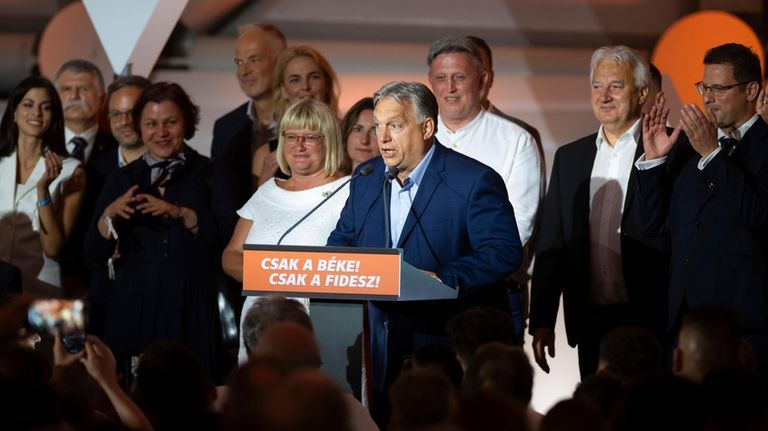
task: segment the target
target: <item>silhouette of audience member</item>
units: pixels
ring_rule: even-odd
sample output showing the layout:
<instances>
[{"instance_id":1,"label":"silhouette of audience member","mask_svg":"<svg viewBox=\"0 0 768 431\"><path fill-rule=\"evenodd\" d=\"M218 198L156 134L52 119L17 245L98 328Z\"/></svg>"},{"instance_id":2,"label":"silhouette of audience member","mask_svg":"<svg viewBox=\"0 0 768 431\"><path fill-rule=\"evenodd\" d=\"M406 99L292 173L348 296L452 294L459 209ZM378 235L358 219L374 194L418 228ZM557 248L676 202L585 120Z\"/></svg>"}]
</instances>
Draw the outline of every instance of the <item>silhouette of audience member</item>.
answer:
<instances>
[{"instance_id":1,"label":"silhouette of audience member","mask_svg":"<svg viewBox=\"0 0 768 431\"><path fill-rule=\"evenodd\" d=\"M488 430L501 431L535 431L528 426L524 409L520 404L498 392L493 390L480 390L461 401L453 420L454 424L464 431L484 431Z\"/></svg>"},{"instance_id":2,"label":"silhouette of audience member","mask_svg":"<svg viewBox=\"0 0 768 431\"><path fill-rule=\"evenodd\" d=\"M662 354L660 344L650 332L642 328L629 326L623 326L611 330L603 339L600 346L598 365L598 373L608 373L616 377L625 385L630 385L634 383L662 373Z\"/></svg>"},{"instance_id":3,"label":"silhouette of audience member","mask_svg":"<svg viewBox=\"0 0 768 431\"><path fill-rule=\"evenodd\" d=\"M222 413L221 431L257 430L265 428L265 405L268 398L285 379L285 374L275 360L268 358L252 357L233 374L228 383L225 402Z\"/></svg>"},{"instance_id":4,"label":"silhouette of audience member","mask_svg":"<svg viewBox=\"0 0 768 431\"><path fill-rule=\"evenodd\" d=\"M431 427L448 424L457 404L457 395L451 382L444 374L436 370L428 369L403 371L389 389L389 398L392 409L388 431L406 431L427 430Z\"/></svg>"},{"instance_id":5,"label":"silhouette of audience member","mask_svg":"<svg viewBox=\"0 0 768 431\"><path fill-rule=\"evenodd\" d=\"M182 344L175 342L158 342L144 350L137 372L135 397L139 405L148 417L156 430L197 429L216 429L216 419L211 415L211 408L215 393L214 386L201 366L195 354Z\"/></svg>"},{"instance_id":6,"label":"silhouette of audience member","mask_svg":"<svg viewBox=\"0 0 768 431\"><path fill-rule=\"evenodd\" d=\"M349 404L340 390L331 380L316 369L304 369L292 373L267 401L265 408L266 413L266 431L295 431L318 430L351 431L348 408Z\"/></svg>"},{"instance_id":7,"label":"silhouette of audience member","mask_svg":"<svg viewBox=\"0 0 768 431\"><path fill-rule=\"evenodd\" d=\"M316 340L310 329L298 323L291 321L278 321L268 326L262 333L252 351L251 358L264 358L274 361L285 374L289 375L306 370L318 371L321 364L320 350ZM356 431L378 430L369 413L351 394L343 394L337 389L346 405L345 410L349 429ZM314 387L323 392L323 384L315 379L311 378L305 382L301 380L296 384L300 386L306 384L311 391ZM299 404L312 402L308 400L295 400ZM333 428L323 428L318 425L317 429L335 429ZM278 429L301 429L288 427ZM332 412L334 407L328 406ZM275 396L280 396L277 392ZM298 422L294 425L298 426Z\"/></svg>"},{"instance_id":8,"label":"silhouette of audience member","mask_svg":"<svg viewBox=\"0 0 768 431\"><path fill-rule=\"evenodd\" d=\"M0 404L3 408L3 413L0 419L3 429L13 430L34 429L54 429L58 423L55 394L49 383L51 372L45 357L36 351L12 344L0 346Z\"/></svg>"},{"instance_id":9,"label":"silhouette of audience member","mask_svg":"<svg viewBox=\"0 0 768 431\"><path fill-rule=\"evenodd\" d=\"M458 392L461 389L463 377L463 370L454 350L448 346L441 344L431 344L423 347L416 351L404 364L404 369L412 369L416 370L427 369L432 369L440 372L447 376Z\"/></svg>"},{"instance_id":10,"label":"silhouette of audience member","mask_svg":"<svg viewBox=\"0 0 768 431\"><path fill-rule=\"evenodd\" d=\"M311 332L314 332L313 325L310 318L302 304L298 301L280 296L268 296L257 301L248 309L242 325L243 339L246 350L249 354L257 344L260 337L266 328L274 323L284 321L291 321L299 324Z\"/></svg>"},{"instance_id":11,"label":"silhouette of audience member","mask_svg":"<svg viewBox=\"0 0 768 431\"><path fill-rule=\"evenodd\" d=\"M707 376L715 370L743 368L742 361L742 338L741 327L738 315L734 312L724 307L712 304L697 307L689 311L684 317L678 337L678 343L673 353L673 373L696 383L702 383Z\"/></svg>"},{"instance_id":12,"label":"silhouette of audience member","mask_svg":"<svg viewBox=\"0 0 768 431\"><path fill-rule=\"evenodd\" d=\"M518 346L510 346L499 343L488 343L478 349L474 358L465 370L463 391L467 395L474 393L484 389L491 389L496 390L520 404L525 410L529 430L537 430L542 416L530 408L533 384L533 369L528 358L523 349Z\"/></svg>"},{"instance_id":13,"label":"silhouette of audience member","mask_svg":"<svg viewBox=\"0 0 768 431\"><path fill-rule=\"evenodd\" d=\"M462 366L465 370L478 348L484 344L492 342L498 342L508 345L515 345L515 330L514 323L509 315L497 309L489 307L473 307L452 318L447 325L448 342L455 351Z\"/></svg>"},{"instance_id":14,"label":"silhouette of audience member","mask_svg":"<svg viewBox=\"0 0 768 431\"><path fill-rule=\"evenodd\" d=\"M627 396L618 404L611 426L608 428L612 431L682 430L697 431L705 429L705 419L700 388L691 382L676 376L662 375L638 383L628 390Z\"/></svg>"},{"instance_id":15,"label":"silhouette of audience member","mask_svg":"<svg viewBox=\"0 0 768 431\"><path fill-rule=\"evenodd\" d=\"M594 405L588 401L577 399L568 399L559 402L552 407L542 419L538 431L593 431L603 429L605 419L599 409Z\"/></svg>"},{"instance_id":16,"label":"silhouette of audience member","mask_svg":"<svg viewBox=\"0 0 768 431\"><path fill-rule=\"evenodd\" d=\"M740 370L718 370L712 372L704 381L702 385L704 404L704 410L707 414L708 422L708 429L719 431L734 431L739 430L750 431L764 430L768 429L768 407L766 393L759 379L755 379L753 374Z\"/></svg>"},{"instance_id":17,"label":"silhouette of audience member","mask_svg":"<svg viewBox=\"0 0 768 431\"><path fill-rule=\"evenodd\" d=\"M625 390L624 384L615 375L607 373L598 373L587 377L578 384L573 394L573 398L593 403L600 409L604 417L608 418L612 417L615 408L620 399L624 396Z\"/></svg>"}]
</instances>

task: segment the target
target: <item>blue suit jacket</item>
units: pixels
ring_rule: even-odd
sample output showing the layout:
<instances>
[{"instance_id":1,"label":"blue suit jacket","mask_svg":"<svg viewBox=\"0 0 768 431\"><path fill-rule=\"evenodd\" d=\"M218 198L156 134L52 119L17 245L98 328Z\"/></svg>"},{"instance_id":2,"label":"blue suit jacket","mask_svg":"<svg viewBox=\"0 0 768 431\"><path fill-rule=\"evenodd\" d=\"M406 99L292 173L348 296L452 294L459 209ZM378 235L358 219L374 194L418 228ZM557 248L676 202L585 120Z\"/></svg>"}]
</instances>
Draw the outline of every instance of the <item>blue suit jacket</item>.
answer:
<instances>
[{"instance_id":1,"label":"blue suit jacket","mask_svg":"<svg viewBox=\"0 0 768 431\"><path fill-rule=\"evenodd\" d=\"M446 301L420 301L408 303L386 302L373 303L371 310L375 380L379 380L376 375L377 347L384 347L375 338L378 330L384 330L388 348L387 357L398 362L401 355L411 353L421 345L445 337L445 325L450 317L471 305L487 305L508 309L505 289L500 282L517 269L521 261L521 245L512 208L502 178L486 165L444 147L435 140L435 151L421 183L397 245L403 252L404 260L417 268L434 272L447 285L459 288L459 299ZM350 194L336 227L329 237L328 246L383 247L385 242L384 208L382 198L385 169L384 160L380 157L367 162L376 168L370 175L357 178L351 185ZM399 362L385 368L399 368Z\"/></svg>"}]
</instances>

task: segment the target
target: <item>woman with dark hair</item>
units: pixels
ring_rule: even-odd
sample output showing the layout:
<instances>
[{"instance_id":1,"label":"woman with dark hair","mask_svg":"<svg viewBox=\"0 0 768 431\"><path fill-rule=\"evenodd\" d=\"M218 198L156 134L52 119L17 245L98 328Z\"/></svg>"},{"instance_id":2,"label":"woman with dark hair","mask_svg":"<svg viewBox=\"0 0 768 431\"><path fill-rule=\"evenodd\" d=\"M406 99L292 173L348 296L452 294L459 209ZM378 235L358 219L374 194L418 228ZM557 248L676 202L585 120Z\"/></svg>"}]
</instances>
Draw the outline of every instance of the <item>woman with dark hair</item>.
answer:
<instances>
[{"instance_id":1,"label":"woman with dark hair","mask_svg":"<svg viewBox=\"0 0 768 431\"><path fill-rule=\"evenodd\" d=\"M178 84L162 82L152 85L143 91L133 109L133 123L148 151L143 156L114 173L105 184L98 201L96 213L87 237L86 252L90 261L115 264L115 289L105 330L105 342L122 355L138 352L155 341L179 341L193 350L208 371L215 373L219 327L216 304L215 269L219 251L231 233L235 221L233 187L221 182L222 176L214 173L212 162L188 146L184 141L193 137L199 120L198 108Z\"/></svg>"},{"instance_id":2,"label":"woman with dark hair","mask_svg":"<svg viewBox=\"0 0 768 431\"><path fill-rule=\"evenodd\" d=\"M374 107L372 98L367 97L360 100L351 107L347 112L341 122L341 129L345 142L345 146L348 157L351 162L351 170L353 170L361 163L380 155L376 135L376 129L373 115Z\"/></svg>"},{"instance_id":3,"label":"woman with dark hair","mask_svg":"<svg viewBox=\"0 0 768 431\"><path fill-rule=\"evenodd\" d=\"M69 158L65 149L63 112L60 100L54 86L45 78L34 76L22 80L11 93L6 110L0 123L0 259L12 263L21 269L23 290L43 296L57 297L62 295L60 267L57 258L77 219L85 185L85 173L76 159Z\"/></svg>"}]
</instances>

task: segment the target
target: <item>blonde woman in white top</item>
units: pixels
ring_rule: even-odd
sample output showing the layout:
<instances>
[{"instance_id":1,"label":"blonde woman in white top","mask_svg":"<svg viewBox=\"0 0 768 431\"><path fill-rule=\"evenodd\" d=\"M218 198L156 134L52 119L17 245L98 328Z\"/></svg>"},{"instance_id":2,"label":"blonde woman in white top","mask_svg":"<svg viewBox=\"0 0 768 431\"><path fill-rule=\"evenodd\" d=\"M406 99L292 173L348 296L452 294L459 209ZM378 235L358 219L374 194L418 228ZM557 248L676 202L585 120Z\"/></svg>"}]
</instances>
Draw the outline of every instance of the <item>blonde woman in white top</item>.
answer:
<instances>
[{"instance_id":1,"label":"blonde woman in white top","mask_svg":"<svg viewBox=\"0 0 768 431\"><path fill-rule=\"evenodd\" d=\"M46 78L30 77L25 79L13 90L0 126L0 258L21 268L23 291L45 296L61 296L61 276L57 257L78 216L85 183L85 173L78 160L68 157L65 149L63 112L60 100L54 87Z\"/></svg>"},{"instance_id":2,"label":"blonde woman in white top","mask_svg":"<svg viewBox=\"0 0 768 431\"><path fill-rule=\"evenodd\" d=\"M336 116L325 103L307 99L288 108L281 122L277 154L277 160L281 170L291 177L285 180L272 177L269 181L260 187L238 213L240 217L232 237L223 254L222 262L225 272L238 281L242 281L243 243L276 244L281 236L297 221L318 203L347 179L341 170L346 164L346 154ZM282 245L304 245L323 246L336 224L350 189L346 186L282 240ZM249 297L243 306L243 317L257 298ZM241 336L240 363L247 359ZM307 307L310 302L305 298L298 299Z\"/></svg>"}]
</instances>

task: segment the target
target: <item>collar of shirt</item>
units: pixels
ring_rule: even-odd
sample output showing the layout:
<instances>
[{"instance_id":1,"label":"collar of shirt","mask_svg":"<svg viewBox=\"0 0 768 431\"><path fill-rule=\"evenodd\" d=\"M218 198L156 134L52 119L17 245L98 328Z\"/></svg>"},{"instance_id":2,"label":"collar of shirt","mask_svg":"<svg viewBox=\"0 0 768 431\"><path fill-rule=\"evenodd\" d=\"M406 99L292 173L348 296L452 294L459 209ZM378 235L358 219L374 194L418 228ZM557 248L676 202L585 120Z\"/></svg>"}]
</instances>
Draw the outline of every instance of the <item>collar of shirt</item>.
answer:
<instances>
[{"instance_id":1,"label":"collar of shirt","mask_svg":"<svg viewBox=\"0 0 768 431\"><path fill-rule=\"evenodd\" d=\"M434 153L434 149L437 142L435 141L419 163L410 174L406 180L410 180L410 182L415 184L417 188L420 184L422 179ZM393 191L396 187L397 190L402 189L398 181L392 181L393 187ZM385 173L386 176L386 170Z\"/></svg>"},{"instance_id":2,"label":"collar of shirt","mask_svg":"<svg viewBox=\"0 0 768 431\"><path fill-rule=\"evenodd\" d=\"M478 125L481 121L486 112L485 110L481 109L475 118L466 125L457 130L452 131L447 127L443 121L441 116L438 114L438 127L445 131L449 135L465 133Z\"/></svg>"},{"instance_id":3,"label":"collar of shirt","mask_svg":"<svg viewBox=\"0 0 768 431\"><path fill-rule=\"evenodd\" d=\"M246 114L250 121L254 121L254 111L253 107L254 105L253 100L249 99L246 110ZM273 130L277 128L277 120L274 112L273 111L272 119L269 125L268 124L267 130Z\"/></svg>"},{"instance_id":4,"label":"collar of shirt","mask_svg":"<svg viewBox=\"0 0 768 431\"><path fill-rule=\"evenodd\" d=\"M639 143L641 130L640 123L641 125L641 118L639 118L629 129L616 140L613 147L615 151L623 149L626 145ZM604 129L601 124L596 139L596 146L599 151L603 143L608 144L607 140L604 136Z\"/></svg>"},{"instance_id":5,"label":"collar of shirt","mask_svg":"<svg viewBox=\"0 0 768 431\"><path fill-rule=\"evenodd\" d=\"M731 137L735 139L740 141L741 139L756 121L759 117L759 115L755 113L749 120L744 123L739 127L730 135L724 131L718 128L718 140L724 137Z\"/></svg>"},{"instance_id":6,"label":"collar of shirt","mask_svg":"<svg viewBox=\"0 0 768 431\"><path fill-rule=\"evenodd\" d=\"M72 138L78 136L84 138L87 142L89 147L94 143L96 135L98 131L98 125L94 125L94 126L87 130L83 133L79 135L69 129L65 127L65 142L68 144Z\"/></svg>"},{"instance_id":7,"label":"collar of shirt","mask_svg":"<svg viewBox=\"0 0 768 431\"><path fill-rule=\"evenodd\" d=\"M85 161L89 160L94 147L94 143L98 130L98 123L92 127L81 134L77 134L69 129L65 127L65 144L67 152L71 154L74 149L74 144L70 143L71 139L77 136L81 137L86 140L87 144L84 150Z\"/></svg>"},{"instance_id":8,"label":"collar of shirt","mask_svg":"<svg viewBox=\"0 0 768 431\"><path fill-rule=\"evenodd\" d=\"M402 231L424 175L426 169L429 164L434 153L435 143L432 146L417 166L406 179L401 187L398 181L391 181L392 186L390 196L390 235L392 242L386 246L396 246L399 242Z\"/></svg>"}]
</instances>

